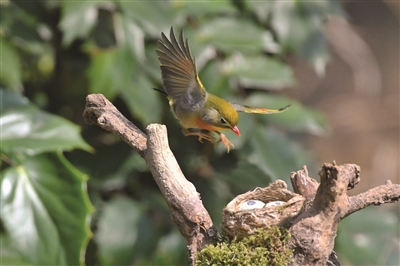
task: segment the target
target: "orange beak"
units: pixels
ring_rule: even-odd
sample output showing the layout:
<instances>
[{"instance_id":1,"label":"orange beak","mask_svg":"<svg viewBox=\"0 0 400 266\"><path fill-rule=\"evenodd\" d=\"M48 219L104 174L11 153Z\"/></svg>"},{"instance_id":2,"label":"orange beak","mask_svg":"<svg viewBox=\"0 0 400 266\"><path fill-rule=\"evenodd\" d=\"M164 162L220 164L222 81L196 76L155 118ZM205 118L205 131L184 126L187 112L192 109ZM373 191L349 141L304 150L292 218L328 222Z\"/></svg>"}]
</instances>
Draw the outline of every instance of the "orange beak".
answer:
<instances>
[{"instance_id":1,"label":"orange beak","mask_svg":"<svg viewBox=\"0 0 400 266\"><path fill-rule=\"evenodd\" d=\"M237 126L235 126L231 129L236 135L241 136L241 134Z\"/></svg>"}]
</instances>

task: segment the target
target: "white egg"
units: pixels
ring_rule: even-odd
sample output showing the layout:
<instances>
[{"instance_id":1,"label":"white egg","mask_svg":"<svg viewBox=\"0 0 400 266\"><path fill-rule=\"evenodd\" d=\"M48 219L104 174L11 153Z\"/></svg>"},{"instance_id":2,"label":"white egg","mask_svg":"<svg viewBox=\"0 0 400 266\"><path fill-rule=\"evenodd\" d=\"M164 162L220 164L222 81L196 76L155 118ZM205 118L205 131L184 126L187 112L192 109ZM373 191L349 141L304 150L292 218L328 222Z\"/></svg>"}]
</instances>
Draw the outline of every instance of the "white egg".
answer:
<instances>
[{"instance_id":1,"label":"white egg","mask_svg":"<svg viewBox=\"0 0 400 266\"><path fill-rule=\"evenodd\" d=\"M240 206L240 210L259 209L262 208L265 206L265 203L261 201L257 200L248 200L250 201L243 202Z\"/></svg>"},{"instance_id":2,"label":"white egg","mask_svg":"<svg viewBox=\"0 0 400 266\"><path fill-rule=\"evenodd\" d=\"M269 207L280 206L286 203L287 202L281 201L271 201L273 202L268 202L266 205L266 207Z\"/></svg>"}]
</instances>

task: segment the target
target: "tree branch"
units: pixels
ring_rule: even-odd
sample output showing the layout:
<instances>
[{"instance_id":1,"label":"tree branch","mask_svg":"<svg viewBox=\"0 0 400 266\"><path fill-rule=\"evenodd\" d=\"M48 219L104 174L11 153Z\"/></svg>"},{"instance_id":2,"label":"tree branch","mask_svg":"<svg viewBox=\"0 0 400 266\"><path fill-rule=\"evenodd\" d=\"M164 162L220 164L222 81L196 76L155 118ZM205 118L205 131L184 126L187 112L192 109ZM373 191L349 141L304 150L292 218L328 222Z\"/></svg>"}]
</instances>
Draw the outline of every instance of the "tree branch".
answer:
<instances>
[{"instance_id":1,"label":"tree branch","mask_svg":"<svg viewBox=\"0 0 400 266\"><path fill-rule=\"evenodd\" d=\"M289 244L294 250L294 265L339 265L333 247L339 221L354 212L371 205L377 205L398 201L400 197L400 186L387 181L385 185L380 186L355 196L349 197L346 192L355 187L360 181L360 167L354 164L337 165L334 161L332 164L325 163L319 172L321 180L320 184L309 176L306 167L296 172L291 173L291 180L294 190L297 194L290 192L283 181L278 180L266 188L259 188L238 196L230 202L224 211L222 227L229 236L245 236L253 233L256 229L267 227L271 224L288 227L291 235ZM189 263L194 265L197 252L216 238L216 230L207 211L204 207L194 185L186 180L177 162L168 145L166 127L162 125L152 124L147 127L148 137L127 119L101 94L92 94L87 96L87 102L84 116L86 123L97 125L118 135L145 159L156 182L170 209L172 219L176 224L188 243ZM246 201L261 201L265 204L258 208L242 208Z\"/></svg>"},{"instance_id":2,"label":"tree branch","mask_svg":"<svg viewBox=\"0 0 400 266\"><path fill-rule=\"evenodd\" d=\"M174 156L169 147L168 143L166 127L162 125L152 124L147 127L147 131L148 137L139 129L128 120L101 94L92 94L87 96L86 101L86 107L83 115L86 123L93 125L97 125L108 131L112 132L118 135L144 158L155 180L170 209L171 217L186 240L188 244L189 264L194 265L196 253L206 245L213 242L216 235L216 230L208 213L204 207L194 185L185 178Z\"/></svg>"},{"instance_id":3,"label":"tree branch","mask_svg":"<svg viewBox=\"0 0 400 266\"><path fill-rule=\"evenodd\" d=\"M342 219L355 212L371 205L381 205L381 204L397 202L400 198L400 184L394 184L388 179L385 184L371 189L363 193L348 198L348 202L346 210L341 217Z\"/></svg>"},{"instance_id":4,"label":"tree branch","mask_svg":"<svg viewBox=\"0 0 400 266\"><path fill-rule=\"evenodd\" d=\"M302 166L304 167L300 170L296 172L292 172L290 176L290 178L293 188L294 192L301 195L306 198L304 205L305 208L308 209L315 197L316 192L318 188L319 184L315 179L309 177L308 175L308 171L306 166Z\"/></svg>"},{"instance_id":5,"label":"tree branch","mask_svg":"<svg viewBox=\"0 0 400 266\"><path fill-rule=\"evenodd\" d=\"M147 148L146 142L148 137L142 131L121 114L117 108L101 94L91 94L86 97L86 104L83 116L86 123L90 125L97 125L108 131L118 135L125 142L138 152L142 158Z\"/></svg>"},{"instance_id":6,"label":"tree branch","mask_svg":"<svg viewBox=\"0 0 400 266\"><path fill-rule=\"evenodd\" d=\"M364 193L351 197L347 196L347 191L354 188L360 181L360 167L354 164L346 164L338 166L335 162L333 164L325 163L319 172L321 182L316 190L315 181L310 181L311 178L306 176L304 169L291 174L292 182L298 191L310 199L314 193L314 198L312 202L295 220L289 230L292 236L290 243L295 248L294 257L295 260L294 265L327 265L328 262L332 264L333 247L339 221L350 214L367 206L374 204L379 204L397 201L400 197L400 185L394 185L389 181L384 185L370 190ZM310 185L310 189L305 187Z\"/></svg>"}]
</instances>

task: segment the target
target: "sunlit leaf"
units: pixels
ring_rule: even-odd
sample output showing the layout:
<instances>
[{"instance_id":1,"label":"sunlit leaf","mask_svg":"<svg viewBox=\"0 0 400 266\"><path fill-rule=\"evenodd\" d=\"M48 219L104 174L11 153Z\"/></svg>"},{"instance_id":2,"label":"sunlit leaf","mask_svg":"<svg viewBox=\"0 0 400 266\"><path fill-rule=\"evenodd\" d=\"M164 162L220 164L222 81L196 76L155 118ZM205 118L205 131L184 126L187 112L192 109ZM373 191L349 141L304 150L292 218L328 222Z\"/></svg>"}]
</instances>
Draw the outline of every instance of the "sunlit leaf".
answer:
<instances>
[{"instance_id":1,"label":"sunlit leaf","mask_svg":"<svg viewBox=\"0 0 400 266\"><path fill-rule=\"evenodd\" d=\"M86 38L95 25L98 11L96 5L98 4L97 1L62 1L62 15L61 20L59 26L63 32L63 44L67 46L71 44L75 39L80 38Z\"/></svg>"},{"instance_id":2,"label":"sunlit leaf","mask_svg":"<svg viewBox=\"0 0 400 266\"><path fill-rule=\"evenodd\" d=\"M1 111L0 118L0 126L2 130L2 144L1 148L2 152L8 153L12 152L17 153L21 152L27 154L33 155L43 152L61 150L70 150L78 148L90 151L91 147L83 140L80 134L78 126L61 117L50 114L46 112L42 111L32 104L28 104L26 99L10 91L0 90ZM15 105L11 104L18 103Z\"/></svg>"},{"instance_id":3,"label":"sunlit leaf","mask_svg":"<svg viewBox=\"0 0 400 266\"><path fill-rule=\"evenodd\" d=\"M264 56L250 57L245 57L239 53L235 53L228 59L224 61L222 68L222 73L225 75L236 77L239 83L242 87L248 88L271 89L280 89L294 85L295 80L292 71L288 65L286 65L279 61Z\"/></svg>"},{"instance_id":4,"label":"sunlit leaf","mask_svg":"<svg viewBox=\"0 0 400 266\"><path fill-rule=\"evenodd\" d=\"M238 10L233 6L229 0L221 0L212 2L206 1L196 1L176 0L172 0L173 5L172 6L179 9L182 13L186 13L190 15L198 17L205 16L209 16L212 14L218 15L217 14L233 15L238 13Z\"/></svg>"},{"instance_id":5,"label":"sunlit leaf","mask_svg":"<svg viewBox=\"0 0 400 266\"><path fill-rule=\"evenodd\" d=\"M269 21L271 11L275 1L246 1L246 3L249 8L255 15L259 21L263 24L267 25Z\"/></svg>"},{"instance_id":6,"label":"sunlit leaf","mask_svg":"<svg viewBox=\"0 0 400 266\"><path fill-rule=\"evenodd\" d=\"M96 239L99 246L100 258L105 265L131 265L135 260L139 260L141 256L149 255L149 252L152 248L151 243L155 234L148 228L149 223L141 207L133 201L124 197L118 197L105 204L102 214L102 218L99 223Z\"/></svg>"},{"instance_id":7,"label":"sunlit leaf","mask_svg":"<svg viewBox=\"0 0 400 266\"><path fill-rule=\"evenodd\" d=\"M133 19L137 22L139 26L143 28L143 31L152 36L159 36L160 32L169 29L172 25L176 25L175 21L178 20L184 21L184 18L175 10L171 8L171 3L168 1L120 1L119 4L125 15L126 15Z\"/></svg>"},{"instance_id":8,"label":"sunlit leaf","mask_svg":"<svg viewBox=\"0 0 400 266\"><path fill-rule=\"evenodd\" d=\"M249 20L240 20L229 17L221 17L206 22L201 26L197 32L196 37L192 42L197 42L214 45L224 51L240 51L249 54L254 54L260 52L263 47L262 37L265 31Z\"/></svg>"},{"instance_id":9,"label":"sunlit leaf","mask_svg":"<svg viewBox=\"0 0 400 266\"><path fill-rule=\"evenodd\" d=\"M276 1L270 6L271 20L271 24L277 34L279 43L284 50L281 52L290 51L294 51L308 60L313 66L318 74L324 75L325 67L329 59L328 47L326 38L323 33L324 19L330 14L343 13L339 5L333 1L324 0L311 2L306 1L302 2L294 1Z\"/></svg>"},{"instance_id":10,"label":"sunlit leaf","mask_svg":"<svg viewBox=\"0 0 400 266\"><path fill-rule=\"evenodd\" d=\"M123 35L123 45L130 48L132 55L133 53L139 62L145 63L145 50L144 45L145 47L144 33L141 28L137 26L133 19L132 19L127 16L122 16L120 20L115 20L120 23L115 26L122 29L120 34Z\"/></svg>"},{"instance_id":11,"label":"sunlit leaf","mask_svg":"<svg viewBox=\"0 0 400 266\"><path fill-rule=\"evenodd\" d=\"M82 263L82 256L91 233L88 226L88 216L92 208L85 188L86 177L72 166L61 154L42 154L34 157L30 157L21 165L9 168L1 173L1 213L2 221L13 245L24 260L36 265L78 265Z\"/></svg>"},{"instance_id":12,"label":"sunlit leaf","mask_svg":"<svg viewBox=\"0 0 400 266\"><path fill-rule=\"evenodd\" d=\"M22 259L22 257L15 249L12 245L11 241L10 241L9 237L4 234L0 234L0 244L1 242L0 249L1 259L0 261L2 265L16 265L14 266L23 265L34 265L33 263L29 263L26 261Z\"/></svg>"}]
</instances>

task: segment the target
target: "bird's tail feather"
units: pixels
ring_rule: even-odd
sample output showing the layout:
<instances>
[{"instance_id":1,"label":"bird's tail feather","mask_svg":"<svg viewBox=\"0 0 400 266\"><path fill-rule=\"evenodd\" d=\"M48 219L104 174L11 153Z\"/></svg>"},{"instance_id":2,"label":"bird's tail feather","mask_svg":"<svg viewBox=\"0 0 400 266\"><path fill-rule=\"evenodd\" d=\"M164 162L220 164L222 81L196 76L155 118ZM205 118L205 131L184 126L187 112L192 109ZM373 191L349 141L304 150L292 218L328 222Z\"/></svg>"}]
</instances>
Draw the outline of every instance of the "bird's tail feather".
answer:
<instances>
[{"instance_id":1,"label":"bird's tail feather","mask_svg":"<svg viewBox=\"0 0 400 266\"><path fill-rule=\"evenodd\" d=\"M291 106L289 105L279 109L273 109L254 107L246 106L238 104L232 104L235 110L239 112L252 113L265 114L269 114L280 113L286 110Z\"/></svg>"}]
</instances>

